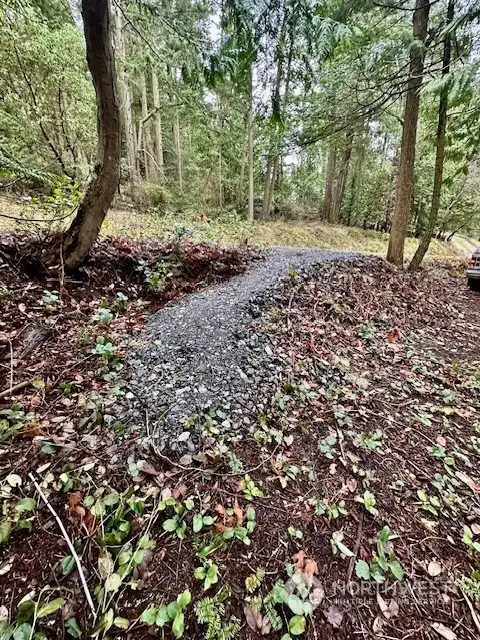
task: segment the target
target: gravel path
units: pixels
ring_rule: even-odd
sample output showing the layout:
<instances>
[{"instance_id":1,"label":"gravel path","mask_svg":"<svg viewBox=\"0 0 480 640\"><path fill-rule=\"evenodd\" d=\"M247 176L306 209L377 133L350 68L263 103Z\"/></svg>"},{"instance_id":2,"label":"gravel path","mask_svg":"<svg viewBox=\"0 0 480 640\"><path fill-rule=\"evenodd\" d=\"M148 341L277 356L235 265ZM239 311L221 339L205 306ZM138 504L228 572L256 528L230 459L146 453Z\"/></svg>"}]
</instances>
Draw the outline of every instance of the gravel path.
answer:
<instances>
[{"instance_id":1,"label":"gravel path","mask_svg":"<svg viewBox=\"0 0 480 640\"><path fill-rule=\"evenodd\" d=\"M248 415L253 405L258 406L258 390L260 385L273 378L277 369L267 339L254 329L263 308L273 302L276 290L293 268L300 276L320 262L352 258L354 254L299 248L276 248L265 251L265 258L253 263L247 272L209 289L189 295L152 315L141 343L127 361L130 373L129 385L141 400L144 408L130 408L129 423L144 422L145 407L148 413L149 431L158 447L184 452L194 452L199 439L185 427L186 419L203 407L210 405L228 412L231 428L239 428L243 422L248 424Z\"/></svg>"}]
</instances>

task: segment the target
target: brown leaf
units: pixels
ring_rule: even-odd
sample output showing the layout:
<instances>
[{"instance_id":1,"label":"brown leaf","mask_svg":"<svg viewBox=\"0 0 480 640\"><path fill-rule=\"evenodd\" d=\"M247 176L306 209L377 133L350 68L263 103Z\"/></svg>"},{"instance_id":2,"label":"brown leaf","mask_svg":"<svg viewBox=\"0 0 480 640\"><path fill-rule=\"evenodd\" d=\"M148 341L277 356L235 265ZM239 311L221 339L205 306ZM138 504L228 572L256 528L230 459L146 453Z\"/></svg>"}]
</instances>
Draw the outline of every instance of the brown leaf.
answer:
<instances>
[{"instance_id":1,"label":"brown leaf","mask_svg":"<svg viewBox=\"0 0 480 640\"><path fill-rule=\"evenodd\" d=\"M312 575L317 574L318 574L318 566L316 562L312 559L307 558L304 565L304 570L303 568L304 573Z\"/></svg>"},{"instance_id":2,"label":"brown leaf","mask_svg":"<svg viewBox=\"0 0 480 640\"><path fill-rule=\"evenodd\" d=\"M394 617L398 616L399 612L399 606L397 602L397 601L392 598L389 604L389 610L392 617Z\"/></svg>"},{"instance_id":3,"label":"brown leaf","mask_svg":"<svg viewBox=\"0 0 480 640\"><path fill-rule=\"evenodd\" d=\"M335 628L340 628L343 620L344 614L344 609L338 605L334 604L329 607L329 609L325 612L325 616L328 622Z\"/></svg>"},{"instance_id":4,"label":"brown leaf","mask_svg":"<svg viewBox=\"0 0 480 640\"><path fill-rule=\"evenodd\" d=\"M69 506L71 511L76 507L81 504L83 499L82 495L79 491L75 491L70 494L68 498Z\"/></svg>"},{"instance_id":5,"label":"brown leaf","mask_svg":"<svg viewBox=\"0 0 480 640\"><path fill-rule=\"evenodd\" d=\"M354 478L350 478L346 481L346 485L348 489L351 493L354 493L356 491L358 484L357 480Z\"/></svg>"},{"instance_id":6,"label":"brown leaf","mask_svg":"<svg viewBox=\"0 0 480 640\"><path fill-rule=\"evenodd\" d=\"M472 532L476 535L480 535L480 525L478 524L472 524L471 526Z\"/></svg>"},{"instance_id":7,"label":"brown leaf","mask_svg":"<svg viewBox=\"0 0 480 640\"><path fill-rule=\"evenodd\" d=\"M243 511L240 507L237 499L235 499L233 510L233 512L237 520L237 526L241 526L244 520L244 516Z\"/></svg>"},{"instance_id":8,"label":"brown leaf","mask_svg":"<svg viewBox=\"0 0 480 640\"><path fill-rule=\"evenodd\" d=\"M145 474L153 476L157 476L161 473L155 469L153 465L144 460L140 460L137 462L137 466L140 471Z\"/></svg>"},{"instance_id":9,"label":"brown leaf","mask_svg":"<svg viewBox=\"0 0 480 640\"><path fill-rule=\"evenodd\" d=\"M257 631L257 629L261 629L263 625L263 617L259 611L250 604L244 604L244 612L247 624L253 631Z\"/></svg>"},{"instance_id":10,"label":"brown leaf","mask_svg":"<svg viewBox=\"0 0 480 640\"><path fill-rule=\"evenodd\" d=\"M306 557L304 551L300 550L293 556L294 566L297 570L303 571L304 566Z\"/></svg>"},{"instance_id":11,"label":"brown leaf","mask_svg":"<svg viewBox=\"0 0 480 640\"><path fill-rule=\"evenodd\" d=\"M181 484L173 489L172 494L172 495L176 500L181 497L182 497L186 494L187 490L187 486L185 484Z\"/></svg>"},{"instance_id":12,"label":"brown leaf","mask_svg":"<svg viewBox=\"0 0 480 640\"><path fill-rule=\"evenodd\" d=\"M388 342L392 344L397 342L401 336L401 334L400 330L396 327L393 327L387 336L387 338Z\"/></svg>"}]
</instances>

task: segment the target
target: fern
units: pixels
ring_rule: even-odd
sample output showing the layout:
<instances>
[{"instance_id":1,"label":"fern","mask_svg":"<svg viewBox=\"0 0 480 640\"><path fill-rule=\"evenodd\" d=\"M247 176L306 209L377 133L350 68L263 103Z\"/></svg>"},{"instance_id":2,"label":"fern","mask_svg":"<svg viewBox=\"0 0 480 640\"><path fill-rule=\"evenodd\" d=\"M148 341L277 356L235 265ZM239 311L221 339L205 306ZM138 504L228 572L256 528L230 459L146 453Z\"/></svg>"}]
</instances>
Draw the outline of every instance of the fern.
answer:
<instances>
[{"instance_id":1,"label":"fern","mask_svg":"<svg viewBox=\"0 0 480 640\"><path fill-rule=\"evenodd\" d=\"M263 602L266 616L270 622L271 626L275 631L279 631L282 629L283 623L282 619L278 612L276 611L272 596L269 594L264 598Z\"/></svg>"},{"instance_id":2,"label":"fern","mask_svg":"<svg viewBox=\"0 0 480 640\"><path fill-rule=\"evenodd\" d=\"M32 180L38 183L52 185L54 182L56 177L54 174L32 168L28 166L23 162L14 157L12 153L7 150L4 146L0 145L0 174L5 173L15 175L21 178Z\"/></svg>"},{"instance_id":3,"label":"fern","mask_svg":"<svg viewBox=\"0 0 480 640\"><path fill-rule=\"evenodd\" d=\"M234 615L224 624L222 620L225 615L225 605L220 601L221 593L219 593L214 597L206 597L200 600L195 604L194 609L197 620L200 624L206 625L205 640L232 640L240 629L240 622Z\"/></svg>"},{"instance_id":4,"label":"fern","mask_svg":"<svg viewBox=\"0 0 480 640\"><path fill-rule=\"evenodd\" d=\"M259 588L263 581L265 577L265 571L259 567L255 573L248 576L245 580L245 582L247 593L252 594Z\"/></svg>"}]
</instances>

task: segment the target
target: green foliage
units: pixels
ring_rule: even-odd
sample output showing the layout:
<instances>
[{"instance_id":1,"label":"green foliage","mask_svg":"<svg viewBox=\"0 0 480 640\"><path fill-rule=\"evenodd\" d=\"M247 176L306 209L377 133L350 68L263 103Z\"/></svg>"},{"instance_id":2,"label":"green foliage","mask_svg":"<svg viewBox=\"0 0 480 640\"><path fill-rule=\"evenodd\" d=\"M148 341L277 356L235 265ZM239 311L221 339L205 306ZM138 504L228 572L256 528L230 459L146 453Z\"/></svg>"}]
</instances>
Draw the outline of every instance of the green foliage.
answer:
<instances>
[{"instance_id":1,"label":"green foliage","mask_svg":"<svg viewBox=\"0 0 480 640\"><path fill-rule=\"evenodd\" d=\"M386 577L390 574L398 580L402 580L404 576L404 570L397 558L393 549L392 541L399 536L396 536L387 525L382 530L377 533L376 547L377 551L370 563L362 559L356 561L355 569L357 577L363 580L373 580L376 582L381 583L385 581Z\"/></svg>"},{"instance_id":2,"label":"green foliage","mask_svg":"<svg viewBox=\"0 0 480 640\"><path fill-rule=\"evenodd\" d=\"M170 627L174 638L181 638L185 630L185 610L191 602L191 594L188 589L177 596L176 600L172 601L167 605L163 604L159 605L152 605L143 612L140 617L140 622L144 623L151 626L155 626L159 628Z\"/></svg>"},{"instance_id":3,"label":"green foliage","mask_svg":"<svg viewBox=\"0 0 480 640\"><path fill-rule=\"evenodd\" d=\"M205 627L204 636L205 640L232 640L236 636L240 629L240 622L237 618L233 616L226 620L226 614L225 601L230 595L229 589L223 588L213 597L206 597L195 603L194 608L195 613L198 623Z\"/></svg>"}]
</instances>

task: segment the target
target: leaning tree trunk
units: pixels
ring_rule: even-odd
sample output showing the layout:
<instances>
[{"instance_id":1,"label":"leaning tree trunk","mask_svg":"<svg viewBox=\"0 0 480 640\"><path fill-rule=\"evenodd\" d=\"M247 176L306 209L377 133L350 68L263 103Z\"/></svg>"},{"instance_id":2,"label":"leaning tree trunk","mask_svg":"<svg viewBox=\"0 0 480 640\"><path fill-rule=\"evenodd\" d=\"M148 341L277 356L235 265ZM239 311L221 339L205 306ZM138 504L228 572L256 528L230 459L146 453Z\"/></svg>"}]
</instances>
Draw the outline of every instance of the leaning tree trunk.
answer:
<instances>
[{"instance_id":1,"label":"leaning tree trunk","mask_svg":"<svg viewBox=\"0 0 480 640\"><path fill-rule=\"evenodd\" d=\"M63 243L63 259L65 269L75 269L83 263L98 235L102 224L118 187L120 162L120 119L116 88L116 80L114 56L110 35L110 9L108 0L82 0L82 11L86 44L87 61L94 85L97 105L98 151L98 160L93 177L78 210L77 214L70 227L65 233Z\"/></svg>"},{"instance_id":2,"label":"leaning tree trunk","mask_svg":"<svg viewBox=\"0 0 480 640\"><path fill-rule=\"evenodd\" d=\"M402 267L404 259L404 249L408 226L413 189L414 175L415 151L420 102L420 89L423 81L424 61L425 54L424 49L427 32L430 4L427 0L416 0L413 16L413 36L418 41L416 47L411 46L410 61L410 73L404 115L400 158L397 182L395 206L393 215L387 255L387 261Z\"/></svg>"},{"instance_id":3,"label":"leaning tree trunk","mask_svg":"<svg viewBox=\"0 0 480 640\"><path fill-rule=\"evenodd\" d=\"M436 154L434 181L431 204L427 226L416 252L409 266L409 271L415 271L420 265L424 257L427 252L436 227L440 205L441 192L443 179L447 123L448 101L448 86L444 86L441 91L438 116ZM450 72L451 56L451 36L449 30L445 36L443 54L442 76L444 77ZM447 26L451 24L454 16L455 0L449 0L447 11Z\"/></svg>"},{"instance_id":4,"label":"leaning tree trunk","mask_svg":"<svg viewBox=\"0 0 480 640\"><path fill-rule=\"evenodd\" d=\"M142 70L139 77L140 90L141 108L141 129L142 135L138 142L137 147L138 153L142 152L144 161L145 179L149 181L153 180L156 176L156 170L153 161L153 149L150 126L150 120L148 106L148 102L146 80L145 74Z\"/></svg>"}]
</instances>

